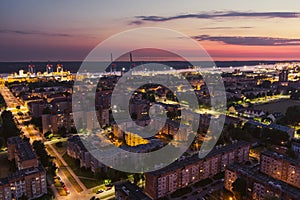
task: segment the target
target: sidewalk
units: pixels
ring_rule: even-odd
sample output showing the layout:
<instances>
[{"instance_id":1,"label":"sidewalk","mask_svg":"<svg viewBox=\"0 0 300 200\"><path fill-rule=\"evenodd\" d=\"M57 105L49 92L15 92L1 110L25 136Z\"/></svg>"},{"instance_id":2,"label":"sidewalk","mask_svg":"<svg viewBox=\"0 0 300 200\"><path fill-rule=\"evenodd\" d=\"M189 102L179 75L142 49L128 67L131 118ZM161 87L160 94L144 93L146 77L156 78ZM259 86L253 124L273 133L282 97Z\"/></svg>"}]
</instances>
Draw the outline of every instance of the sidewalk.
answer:
<instances>
[{"instance_id":1,"label":"sidewalk","mask_svg":"<svg viewBox=\"0 0 300 200\"><path fill-rule=\"evenodd\" d=\"M53 144L48 144L48 145L55 154L55 155L61 162L66 168L74 178L79 185L83 190L84 191L88 190L87 189L85 186L80 180L70 167L68 165L62 157L56 150L52 145Z\"/></svg>"}]
</instances>

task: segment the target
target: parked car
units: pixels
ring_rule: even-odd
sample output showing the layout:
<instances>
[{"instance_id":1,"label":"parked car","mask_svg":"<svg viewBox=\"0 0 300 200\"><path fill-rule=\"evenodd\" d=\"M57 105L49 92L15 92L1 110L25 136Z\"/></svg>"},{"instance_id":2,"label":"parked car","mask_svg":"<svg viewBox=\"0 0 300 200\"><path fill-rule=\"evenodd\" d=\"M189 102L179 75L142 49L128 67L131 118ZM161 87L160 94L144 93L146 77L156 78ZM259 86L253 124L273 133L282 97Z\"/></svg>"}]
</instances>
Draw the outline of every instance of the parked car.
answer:
<instances>
[{"instance_id":1,"label":"parked car","mask_svg":"<svg viewBox=\"0 0 300 200\"><path fill-rule=\"evenodd\" d=\"M96 192L96 194L100 194L101 193L105 191L101 189L100 189Z\"/></svg>"},{"instance_id":2,"label":"parked car","mask_svg":"<svg viewBox=\"0 0 300 200\"><path fill-rule=\"evenodd\" d=\"M64 187L64 191L65 190L67 194L70 194L70 192L68 188L66 187Z\"/></svg>"},{"instance_id":3,"label":"parked car","mask_svg":"<svg viewBox=\"0 0 300 200\"><path fill-rule=\"evenodd\" d=\"M113 188L111 187L106 187L106 191L110 190L111 189Z\"/></svg>"}]
</instances>

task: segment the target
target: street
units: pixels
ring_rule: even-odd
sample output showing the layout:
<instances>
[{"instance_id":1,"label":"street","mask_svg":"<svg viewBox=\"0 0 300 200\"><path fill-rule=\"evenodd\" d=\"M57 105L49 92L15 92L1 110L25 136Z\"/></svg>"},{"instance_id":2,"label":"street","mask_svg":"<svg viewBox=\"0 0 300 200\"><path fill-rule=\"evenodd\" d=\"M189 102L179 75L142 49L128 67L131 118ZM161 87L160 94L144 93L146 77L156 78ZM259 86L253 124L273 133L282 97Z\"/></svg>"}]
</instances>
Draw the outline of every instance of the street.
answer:
<instances>
[{"instance_id":1,"label":"street","mask_svg":"<svg viewBox=\"0 0 300 200\"><path fill-rule=\"evenodd\" d=\"M85 186L76 175L64 160L60 154L56 150L52 145L53 144L60 141L66 141L66 138L58 139L51 141L46 141L41 133L31 124L27 125L29 126L24 125L24 121L28 121L32 118L27 115L28 109L25 104L15 97L8 88L4 86L0 86L0 92L4 99L7 105L7 110L11 111L14 117L17 126L26 137L30 139L31 144L36 140L42 140L47 147L46 149L49 155L56 157L56 163L58 167L57 176L59 176L71 193L66 196L60 196L53 184L51 185L51 189L52 189L56 199L62 200L73 199L89 199L93 196L102 199L109 199L114 197L114 187L110 190L102 192L104 193L97 194L93 193L93 188L87 189ZM79 193L74 186L67 177L66 173L69 173L75 180L79 186L83 190ZM23 112L23 114L21 117L18 113ZM52 182L49 179L48 182Z\"/></svg>"}]
</instances>

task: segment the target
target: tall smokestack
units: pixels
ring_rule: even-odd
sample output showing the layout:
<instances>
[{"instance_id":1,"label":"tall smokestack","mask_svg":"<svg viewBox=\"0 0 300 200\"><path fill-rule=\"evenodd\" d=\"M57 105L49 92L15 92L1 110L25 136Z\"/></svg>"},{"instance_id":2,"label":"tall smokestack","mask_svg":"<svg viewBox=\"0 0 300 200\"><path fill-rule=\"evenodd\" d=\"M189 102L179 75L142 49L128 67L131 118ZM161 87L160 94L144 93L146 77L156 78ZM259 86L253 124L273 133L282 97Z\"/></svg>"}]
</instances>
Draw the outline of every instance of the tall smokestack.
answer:
<instances>
[{"instance_id":1,"label":"tall smokestack","mask_svg":"<svg viewBox=\"0 0 300 200\"><path fill-rule=\"evenodd\" d=\"M130 71L132 68L133 62L132 57L132 53L130 53Z\"/></svg>"},{"instance_id":2,"label":"tall smokestack","mask_svg":"<svg viewBox=\"0 0 300 200\"><path fill-rule=\"evenodd\" d=\"M112 64L113 60L112 53L110 55L111 60L110 69L110 74L112 74Z\"/></svg>"}]
</instances>

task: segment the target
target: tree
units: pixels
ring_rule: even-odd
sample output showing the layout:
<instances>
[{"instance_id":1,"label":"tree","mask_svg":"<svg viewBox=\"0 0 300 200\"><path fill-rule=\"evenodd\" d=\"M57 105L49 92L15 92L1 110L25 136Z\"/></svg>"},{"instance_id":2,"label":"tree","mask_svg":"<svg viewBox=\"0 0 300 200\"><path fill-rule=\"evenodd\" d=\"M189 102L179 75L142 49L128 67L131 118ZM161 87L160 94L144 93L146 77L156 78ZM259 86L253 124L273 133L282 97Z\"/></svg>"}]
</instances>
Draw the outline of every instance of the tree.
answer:
<instances>
[{"instance_id":1,"label":"tree","mask_svg":"<svg viewBox=\"0 0 300 200\"><path fill-rule=\"evenodd\" d=\"M56 145L55 146L59 148L63 147L63 143L62 142L58 142L54 144Z\"/></svg>"},{"instance_id":2,"label":"tree","mask_svg":"<svg viewBox=\"0 0 300 200\"><path fill-rule=\"evenodd\" d=\"M0 93L0 111L2 108L6 108L7 106L5 101L2 95Z\"/></svg>"},{"instance_id":3,"label":"tree","mask_svg":"<svg viewBox=\"0 0 300 200\"><path fill-rule=\"evenodd\" d=\"M175 98L174 94L172 93L174 92L169 91L168 93L167 91L166 98L168 100L172 100L172 102Z\"/></svg>"},{"instance_id":4,"label":"tree","mask_svg":"<svg viewBox=\"0 0 300 200\"><path fill-rule=\"evenodd\" d=\"M264 80L261 85L263 88L270 88L271 86L271 81L267 80Z\"/></svg>"},{"instance_id":5,"label":"tree","mask_svg":"<svg viewBox=\"0 0 300 200\"><path fill-rule=\"evenodd\" d=\"M77 133L77 129L75 127L71 127L69 132L73 134L76 134Z\"/></svg>"},{"instance_id":6,"label":"tree","mask_svg":"<svg viewBox=\"0 0 300 200\"><path fill-rule=\"evenodd\" d=\"M155 102L155 96L153 94L149 96L149 101L151 102Z\"/></svg>"},{"instance_id":7,"label":"tree","mask_svg":"<svg viewBox=\"0 0 300 200\"><path fill-rule=\"evenodd\" d=\"M300 122L300 114L299 116L300 110L300 106L290 106L292 107L288 107L288 108L285 115L286 120L290 123L293 124Z\"/></svg>"},{"instance_id":8,"label":"tree","mask_svg":"<svg viewBox=\"0 0 300 200\"><path fill-rule=\"evenodd\" d=\"M297 156L293 149L291 148L289 148L286 152L287 155L292 158L296 159L297 157Z\"/></svg>"},{"instance_id":9,"label":"tree","mask_svg":"<svg viewBox=\"0 0 300 200\"><path fill-rule=\"evenodd\" d=\"M278 200L280 199L276 197L271 195L265 195L264 198L264 200Z\"/></svg>"},{"instance_id":10,"label":"tree","mask_svg":"<svg viewBox=\"0 0 300 200\"><path fill-rule=\"evenodd\" d=\"M137 120L138 117L136 112L133 112L131 115L132 120L135 120L133 121Z\"/></svg>"},{"instance_id":11,"label":"tree","mask_svg":"<svg viewBox=\"0 0 300 200\"><path fill-rule=\"evenodd\" d=\"M67 131L65 127L63 126L62 126L58 128L57 134L61 136L62 137L66 137Z\"/></svg>"},{"instance_id":12,"label":"tree","mask_svg":"<svg viewBox=\"0 0 300 200\"><path fill-rule=\"evenodd\" d=\"M0 134L5 140L6 142L7 138L15 136L20 135L20 131L17 127L16 125L12 114L11 111L6 111L6 110L2 112L1 117L3 123L2 124L2 128L0 132Z\"/></svg>"},{"instance_id":13,"label":"tree","mask_svg":"<svg viewBox=\"0 0 300 200\"><path fill-rule=\"evenodd\" d=\"M25 136L23 137L23 141L28 142L30 142L30 138L29 138Z\"/></svg>"},{"instance_id":14,"label":"tree","mask_svg":"<svg viewBox=\"0 0 300 200\"><path fill-rule=\"evenodd\" d=\"M133 174L134 179L134 183L137 184L140 179L140 174L136 173Z\"/></svg>"},{"instance_id":15,"label":"tree","mask_svg":"<svg viewBox=\"0 0 300 200\"><path fill-rule=\"evenodd\" d=\"M106 179L107 177L107 175L104 169L105 168L97 168L96 171L95 176L100 179Z\"/></svg>"},{"instance_id":16,"label":"tree","mask_svg":"<svg viewBox=\"0 0 300 200\"><path fill-rule=\"evenodd\" d=\"M280 130L265 128L263 128L262 131L262 137L263 141L268 141L273 144L277 145L281 145L281 142L287 142L289 140L289 136L287 132L280 131Z\"/></svg>"},{"instance_id":17,"label":"tree","mask_svg":"<svg viewBox=\"0 0 300 200\"><path fill-rule=\"evenodd\" d=\"M46 138L49 138L52 133L50 132L52 131L48 131L44 133L44 137Z\"/></svg>"},{"instance_id":18,"label":"tree","mask_svg":"<svg viewBox=\"0 0 300 200\"><path fill-rule=\"evenodd\" d=\"M37 141L37 140L32 143L33 147L36 153L39 158L39 159L42 164L46 169L49 173L54 175L56 170L57 169L55 164L52 162L52 158L47 152L45 148L45 146L41 141Z\"/></svg>"},{"instance_id":19,"label":"tree","mask_svg":"<svg viewBox=\"0 0 300 200\"><path fill-rule=\"evenodd\" d=\"M235 196L237 200L243 199L243 197L246 197L247 193L247 181L245 179L241 178L237 178L232 184L233 189L232 189Z\"/></svg>"},{"instance_id":20,"label":"tree","mask_svg":"<svg viewBox=\"0 0 300 200\"><path fill-rule=\"evenodd\" d=\"M3 138L0 138L0 150L5 144L5 142Z\"/></svg>"}]
</instances>

